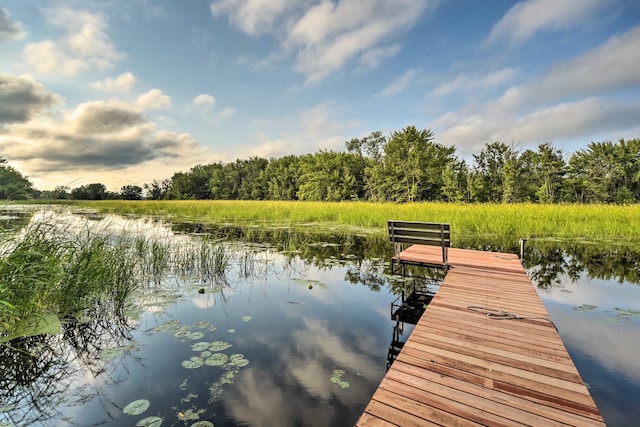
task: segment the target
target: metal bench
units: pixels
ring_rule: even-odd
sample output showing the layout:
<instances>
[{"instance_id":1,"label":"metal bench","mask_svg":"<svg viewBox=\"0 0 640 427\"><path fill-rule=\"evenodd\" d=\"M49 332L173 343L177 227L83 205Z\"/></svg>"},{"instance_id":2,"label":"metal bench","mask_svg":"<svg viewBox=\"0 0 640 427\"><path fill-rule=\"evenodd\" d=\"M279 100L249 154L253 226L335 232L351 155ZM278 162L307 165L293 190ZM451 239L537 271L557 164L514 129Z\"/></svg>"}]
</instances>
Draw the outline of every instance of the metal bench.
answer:
<instances>
[{"instance_id":1,"label":"metal bench","mask_svg":"<svg viewBox=\"0 0 640 427\"><path fill-rule=\"evenodd\" d=\"M395 273L395 266L398 265L402 267L404 274L404 265L416 265L430 267L449 268L448 257L448 249L450 246L450 225L446 223L436 223L390 220L388 222L389 237L394 246L395 255L392 259L392 273ZM435 247L441 247L441 260L438 254L430 257L424 257L424 253L429 251L423 250L425 246ZM422 256L414 256L419 253Z\"/></svg>"}]
</instances>

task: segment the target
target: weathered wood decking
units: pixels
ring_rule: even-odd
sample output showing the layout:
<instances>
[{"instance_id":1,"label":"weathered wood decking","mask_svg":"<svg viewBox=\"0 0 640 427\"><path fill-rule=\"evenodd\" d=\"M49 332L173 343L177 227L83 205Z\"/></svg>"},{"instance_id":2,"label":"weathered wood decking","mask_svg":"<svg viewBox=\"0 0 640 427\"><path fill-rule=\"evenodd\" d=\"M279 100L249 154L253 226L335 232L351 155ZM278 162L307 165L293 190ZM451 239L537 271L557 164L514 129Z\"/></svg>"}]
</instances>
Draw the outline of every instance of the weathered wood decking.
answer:
<instances>
[{"instance_id":1,"label":"weathered wood decking","mask_svg":"<svg viewBox=\"0 0 640 427\"><path fill-rule=\"evenodd\" d=\"M379 386L358 422L357 426L396 425L401 426L424 425L483 425L498 426L521 425L541 426L556 425L605 425L602 418L552 323L542 320L490 319L485 313L469 310L469 306L483 307L512 313L522 317L548 319L548 314L516 255L456 249L449 249L450 269L437 293ZM402 254L417 261L442 258L438 247L413 246Z\"/></svg>"}]
</instances>

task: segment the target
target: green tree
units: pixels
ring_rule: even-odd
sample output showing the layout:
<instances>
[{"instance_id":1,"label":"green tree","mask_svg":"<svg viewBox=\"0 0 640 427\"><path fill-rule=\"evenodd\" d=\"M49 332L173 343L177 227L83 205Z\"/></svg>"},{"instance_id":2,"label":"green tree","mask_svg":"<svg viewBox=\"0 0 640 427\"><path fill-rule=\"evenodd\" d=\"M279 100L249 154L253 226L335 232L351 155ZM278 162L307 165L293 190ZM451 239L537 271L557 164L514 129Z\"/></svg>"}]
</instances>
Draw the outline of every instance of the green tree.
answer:
<instances>
[{"instance_id":1,"label":"green tree","mask_svg":"<svg viewBox=\"0 0 640 427\"><path fill-rule=\"evenodd\" d=\"M517 177L518 166L517 162L518 154L512 147L500 142L487 143L479 155L473 155L475 162L475 169L480 182L480 190L477 196L477 201L484 202L494 202L513 201L516 191L515 184ZM507 182L507 191L505 194L505 178Z\"/></svg>"},{"instance_id":2,"label":"green tree","mask_svg":"<svg viewBox=\"0 0 640 427\"><path fill-rule=\"evenodd\" d=\"M119 198L126 200L141 200L143 191L142 187L135 185L126 185L121 187Z\"/></svg>"},{"instance_id":3,"label":"green tree","mask_svg":"<svg viewBox=\"0 0 640 427\"><path fill-rule=\"evenodd\" d=\"M265 169L263 181L265 186L266 198L272 200L297 200L297 194L299 189L300 167L301 162L300 158L294 155L291 155L276 159L271 159Z\"/></svg>"},{"instance_id":4,"label":"green tree","mask_svg":"<svg viewBox=\"0 0 640 427\"><path fill-rule=\"evenodd\" d=\"M408 126L400 131L392 133L384 148L384 158L380 167L382 186L380 190L385 196L386 200L405 202L433 200L442 200L443 173L448 163L454 160L455 147L447 147L433 142L433 133L427 129L419 131L413 126Z\"/></svg>"},{"instance_id":5,"label":"green tree","mask_svg":"<svg viewBox=\"0 0 640 427\"><path fill-rule=\"evenodd\" d=\"M18 171L9 165L7 161L4 157L0 156L0 199L11 200L23 200L33 197L34 189L30 181Z\"/></svg>"},{"instance_id":6,"label":"green tree","mask_svg":"<svg viewBox=\"0 0 640 427\"><path fill-rule=\"evenodd\" d=\"M354 154L322 150L312 155L306 155L301 158L301 174L299 180L300 184L298 194L299 200L328 201L338 201L362 198L363 192L363 184L364 168L358 156Z\"/></svg>"},{"instance_id":7,"label":"green tree","mask_svg":"<svg viewBox=\"0 0 640 427\"><path fill-rule=\"evenodd\" d=\"M545 143L538 146L537 159L535 173L539 186L536 194L540 203L553 203L558 199L562 192L564 180L566 173L566 164L564 160L562 150L553 148L550 143Z\"/></svg>"},{"instance_id":8,"label":"green tree","mask_svg":"<svg viewBox=\"0 0 640 427\"><path fill-rule=\"evenodd\" d=\"M150 183L145 183L144 188L147 198L153 200L162 200L168 198L168 193L171 187L171 179L165 179L161 181L154 180Z\"/></svg>"}]
</instances>

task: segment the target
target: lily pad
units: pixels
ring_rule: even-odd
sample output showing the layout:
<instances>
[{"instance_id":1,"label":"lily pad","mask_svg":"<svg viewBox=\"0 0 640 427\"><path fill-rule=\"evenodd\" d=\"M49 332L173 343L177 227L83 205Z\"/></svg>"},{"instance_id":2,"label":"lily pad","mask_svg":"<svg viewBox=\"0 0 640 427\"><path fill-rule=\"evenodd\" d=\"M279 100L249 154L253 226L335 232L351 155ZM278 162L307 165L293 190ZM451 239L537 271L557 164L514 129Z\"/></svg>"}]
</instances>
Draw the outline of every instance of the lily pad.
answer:
<instances>
[{"instance_id":1,"label":"lily pad","mask_svg":"<svg viewBox=\"0 0 640 427\"><path fill-rule=\"evenodd\" d=\"M174 334L174 336L179 338L183 337L187 337L192 333L188 330L180 330Z\"/></svg>"},{"instance_id":2,"label":"lily pad","mask_svg":"<svg viewBox=\"0 0 640 427\"><path fill-rule=\"evenodd\" d=\"M234 333L237 331L233 328L230 329L229 328L227 332L230 333Z\"/></svg>"},{"instance_id":3,"label":"lily pad","mask_svg":"<svg viewBox=\"0 0 640 427\"><path fill-rule=\"evenodd\" d=\"M191 427L214 427L214 425L212 422L208 421L199 421L192 424Z\"/></svg>"},{"instance_id":4,"label":"lily pad","mask_svg":"<svg viewBox=\"0 0 640 427\"><path fill-rule=\"evenodd\" d=\"M238 367L244 367L248 365L250 363L248 359L243 359L245 358L238 360L232 363Z\"/></svg>"},{"instance_id":5,"label":"lily pad","mask_svg":"<svg viewBox=\"0 0 640 427\"><path fill-rule=\"evenodd\" d=\"M214 353L210 352L212 351L206 350L202 352L201 351L200 357L204 359L208 358L209 357ZM208 346L207 347L208 349Z\"/></svg>"},{"instance_id":6,"label":"lily pad","mask_svg":"<svg viewBox=\"0 0 640 427\"><path fill-rule=\"evenodd\" d=\"M109 348L101 350L98 354L98 358L104 360L111 360L127 351L136 349L135 344L126 345L115 347Z\"/></svg>"},{"instance_id":7,"label":"lily pad","mask_svg":"<svg viewBox=\"0 0 640 427\"><path fill-rule=\"evenodd\" d=\"M245 355L237 353L239 354L234 354L229 357L229 360L232 362L236 362L234 361L240 360L244 358L244 356Z\"/></svg>"},{"instance_id":8,"label":"lily pad","mask_svg":"<svg viewBox=\"0 0 640 427\"><path fill-rule=\"evenodd\" d=\"M215 353L209 357L205 360L205 364L209 365L210 366L221 366L228 362L228 356L223 353Z\"/></svg>"},{"instance_id":9,"label":"lily pad","mask_svg":"<svg viewBox=\"0 0 640 427\"><path fill-rule=\"evenodd\" d=\"M187 335L186 338L193 340L195 340L200 339L204 337L204 333L202 332L196 331L198 332L193 332Z\"/></svg>"},{"instance_id":10,"label":"lily pad","mask_svg":"<svg viewBox=\"0 0 640 427\"><path fill-rule=\"evenodd\" d=\"M207 328L210 326L210 322L206 321L199 321L195 323L194 326L198 328Z\"/></svg>"},{"instance_id":11,"label":"lily pad","mask_svg":"<svg viewBox=\"0 0 640 427\"><path fill-rule=\"evenodd\" d=\"M575 310L584 312L593 310L597 308L597 306L589 304L583 304L574 308Z\"/></svg>"},{"instance_id":12,"label":"lily pad","mask_svg":"<svg viewBox=\"0 0 640 427\"><path fill-rule=\"evenodd\" d=\"M252 316L245 316L242 318L243 322L246 322L244 323L249 322L252 320Z\"/></svg>"},{"instance_id":13,"label":"lily pad","mask_svg":"<svg viewBox=\"0 0 640 427\"><path fill-rule=\"evenodd\" d=\"M157 416L150 416L138 421L136 424L136 427L159 427L163 424L163 419Z\"/></svg>"},{"instance_id":14,"label":"lily pad","mask_svg":"<svg viewBox=\"0 0 640 427\"><path fill-rule=\"evenodd\" d=\"M185 360L181 362L181 366L188 369L196 369L202 366L204 363L203 359L197 356L193 356L189 360Z\"/></svg>"},{"instance_id":15,"label":"lily pad","mask_svg":"<svg viewBox=\"0 0 640 427\"><path fill-rule=\"evenodd\" d=\"M217 352L222 351L232 346L230 343L223 341L215 341L213 342L212 342L209 348L210 351Z\"/></svg>"},{"instance_id":16,"label":"lily pad","mask_svg":"<svg viewBox=\"0 0 640 427\"><path fill-rule=\"evenodd\" d=\"M331 377L330 381L336 384L340 383L341 381L342 380L338 377L334 377L336 376L332 377Z\"/></svg>"},{"instance_id":17,"label":"lily pad","mask_svg":"<svg viewBox=\"0 0 640 427\"><path fill-rule=\"evenodd\" d=\"M338 384L340 387L344 389L349 387L351 385L348 382L344 381L340 381Z\"/></svg>"},{"instance_id":18,"label":"lily pad","mask_svg":"<svg viewBox=\"0 0 640 427\"><path fill-rule=\"evenodd\" d=\"M146 411L149 408L150 404L149 400L144 399L140 399L131 402L123 408L123 413L130 415L139 415Z\"/></svg>"},{"instance_id":19,"label":"lily pad","mask_svg":"<svg viewBox=\"0 0 640 427\"><path fill-rule=\"evenodd\" d=\"M192 350L198 352L202 352L208 349L210 345L210 343L208 342L198 342L191 345Z\"/></svg>"},{"instance_id":20,"label":"lily pad","mask_svg":"<svg viewBox=\"0 0 640 427\"><path fill-rule=\"evenodd\" d=\"M175 329L179 326L180 322L178 320L174 319L165 322L152 330L157 331L155 332L168 331L174 329Z\"/></svg>"}]
</instances>

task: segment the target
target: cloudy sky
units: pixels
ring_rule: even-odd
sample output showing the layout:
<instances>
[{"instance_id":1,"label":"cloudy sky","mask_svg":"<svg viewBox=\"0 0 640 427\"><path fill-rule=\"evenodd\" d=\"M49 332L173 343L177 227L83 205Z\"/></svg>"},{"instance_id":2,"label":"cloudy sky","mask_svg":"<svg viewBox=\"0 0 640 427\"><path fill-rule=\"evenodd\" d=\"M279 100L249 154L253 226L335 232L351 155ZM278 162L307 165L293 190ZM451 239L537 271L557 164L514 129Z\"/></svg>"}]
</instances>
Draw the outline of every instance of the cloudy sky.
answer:
<instances>
[{"instance_id":1,"label":"cloudy sky","mask_svg":"<svg viewBox=\"0 0 640 427\"><path fill-rule=\"evenodd\" d=\"M636 0L447 0L71 0L65 1L0 0L0 153L42 189L102 182L115 192L124 184L142 184L200 164L259 156L268 158L315 152L320 149L344 150L344 141L379 130L386 134L408 125L433 129L438 143L456 146L460 158L469 159L488 142L499 140L523 150L547 141L569 153L587 146L588 142L640 137L640 3Z\"/></svg>"}]
</instances>

